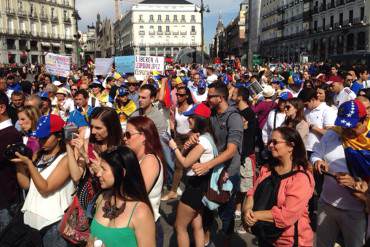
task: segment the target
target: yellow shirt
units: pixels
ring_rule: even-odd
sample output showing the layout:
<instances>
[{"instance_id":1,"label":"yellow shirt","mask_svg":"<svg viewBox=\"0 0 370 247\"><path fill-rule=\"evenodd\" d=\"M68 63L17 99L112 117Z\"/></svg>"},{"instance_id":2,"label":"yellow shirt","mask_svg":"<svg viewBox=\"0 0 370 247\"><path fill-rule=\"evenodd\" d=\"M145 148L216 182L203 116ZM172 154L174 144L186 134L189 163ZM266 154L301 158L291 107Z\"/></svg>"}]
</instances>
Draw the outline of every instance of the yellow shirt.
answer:
<instances>
[{"instance_id":1,"label":"yellow shirt","mask_svg":"<svg viewBox=\"0 0 370 247\"><path fill-rule=\"evenodd\" d=\"M115 108L118 115L119 115L120 121L121 123L126 122L128 117L130 117L132 113L136 111L137 108L135 103L134 103L131 99L128 104L124 106L118 107L118 105L116 102L114 105Z\"/></svg>"}]
</instances>

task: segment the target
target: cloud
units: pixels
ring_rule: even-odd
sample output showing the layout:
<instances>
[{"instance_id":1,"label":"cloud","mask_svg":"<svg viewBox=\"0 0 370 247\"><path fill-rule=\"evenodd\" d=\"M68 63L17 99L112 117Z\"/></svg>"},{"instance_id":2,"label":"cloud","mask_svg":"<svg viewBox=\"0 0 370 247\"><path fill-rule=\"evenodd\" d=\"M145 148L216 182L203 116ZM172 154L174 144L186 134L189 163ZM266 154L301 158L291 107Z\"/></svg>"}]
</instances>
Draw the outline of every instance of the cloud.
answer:
<instances>
[{"instance_id":1,"label":"cloud","mask_svg":"<svg viewBox=\"0 0 370 247\"><path fill-rule=\"evenodd\" d=\"M240 4L243 0L204 0L204 4L209 6L210 12L205 14L204 24L205 36L206 43L209 43L212 39L215 32L216 27L219 15L221 15L223 20L224 25L227 25L233 18L237 16ZM79 23L79 30L86 31L88 25L95 24L97 14L100 13L102 19L107 18L114 20L114 0L76 0L76 7L82 19ZM127 3L125 6L125 2L134 2L134 0L130 0L128 1L124 1L122 5L123 10L128 8ZM201 0L187 0L200 5Z\"/></svg>"}]
</instances>

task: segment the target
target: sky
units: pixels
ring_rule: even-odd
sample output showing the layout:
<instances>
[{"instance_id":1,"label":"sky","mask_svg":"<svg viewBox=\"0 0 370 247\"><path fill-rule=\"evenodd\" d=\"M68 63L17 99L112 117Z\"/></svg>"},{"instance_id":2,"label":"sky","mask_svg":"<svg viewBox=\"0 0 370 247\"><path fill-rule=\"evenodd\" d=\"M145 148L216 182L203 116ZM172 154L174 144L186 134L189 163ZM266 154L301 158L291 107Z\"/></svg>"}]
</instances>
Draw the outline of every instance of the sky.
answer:
<instances>
[{"instance_id":1,"label":"sky","mask_svg":"<svg viewBox=\"0 0 370 247\"><path fill-rule=\"evenodd\" d=\"M243 0L204 0L204 4L209 6L210 12L205 14L204 18L205 36L205 41L207 45L211 42L215 32L219 16L221 15L223 22L225 26L233 20L237 15L239 10L240 4ZM81 19L79 23L79 30L86 31L88 25L95 23L97 13L100 13L103 19L108 18L112 20L114 19L114 0L76 0L76 7L79 12ZM124 2L134 2L134 0L123 0L122 9L126 9L128 5ZM188 0L188 1L196 4L200 4L200 0Z\"/></svg>"}]
</instances>

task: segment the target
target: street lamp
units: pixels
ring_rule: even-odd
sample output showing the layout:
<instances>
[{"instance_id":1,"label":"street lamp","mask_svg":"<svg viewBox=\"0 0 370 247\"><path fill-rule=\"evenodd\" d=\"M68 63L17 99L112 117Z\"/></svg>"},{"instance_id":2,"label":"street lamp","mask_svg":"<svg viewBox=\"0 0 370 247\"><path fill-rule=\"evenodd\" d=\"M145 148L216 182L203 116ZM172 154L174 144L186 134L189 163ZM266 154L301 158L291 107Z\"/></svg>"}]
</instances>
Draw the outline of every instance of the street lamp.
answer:
<instances>
[{"instance_id":1,"label":"street lamp","mask_svg":"<svg viewBox=\"0 0 370 247\"><path fill-rule=\"evenodd\" d=\"M204 12L210 13L209 5L205 6L203 0L201 0L201 4L199 12L201 13L201 60L202 66L204 63L204 22Z\"/></svg>"},{"instance_id":2,"label":"street lamp","mask_svg":"<svg viewBox=\"0 0 370 247\"><path fill-rule=\"evenodd\" d=\"M76 56L77 54L76 61L78 67L80 64L79 44L79 40L80 36L78 30L78 21L82 19L80 17L77 10L76 9L76 0L72 0L74 1L74 10L72 14L72 16L75 20L76 31L75 29L76 34L74 36L76 39Z\"/></svg>"}]
</instances>

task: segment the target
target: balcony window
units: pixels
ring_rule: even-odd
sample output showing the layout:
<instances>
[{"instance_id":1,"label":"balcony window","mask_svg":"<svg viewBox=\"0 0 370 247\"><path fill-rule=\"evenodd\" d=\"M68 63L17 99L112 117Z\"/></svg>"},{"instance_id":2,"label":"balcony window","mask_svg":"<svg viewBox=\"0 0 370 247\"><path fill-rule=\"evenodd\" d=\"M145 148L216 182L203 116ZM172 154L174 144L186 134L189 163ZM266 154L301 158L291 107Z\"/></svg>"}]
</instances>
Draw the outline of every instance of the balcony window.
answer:
<instances>
[{"instance_id":1,"label":"balcony window","mask_svg":"<svg viewBox=\"0 0 370 247\"><path fill-rule=\"evenodd\" d=\"M343 13L340 13L339 16L339 25L343 26Z\"/></svg>"},{"instance_id":2,"label":"balcony window","mask_svg":"<svg viewBox=\"0 0 370 247\"><path fill-rule=\"evenodd\" d=\"M143 15L139 15L139 21L143 21Z\"/></svg>"},{"instance_id":3,"label":"balcony window","mask_svg":"<svg viewBox=\"0 0 370 247\"><path fill-rule=\"evenodd\" d=\"M166 21L170 21L170 19L169 15L166 15Z\"/></svg>"},{"instance_id":4,"label":"balcony window","mask_svg":"<svg viewBox=\"0 0 370 247\"><path fill-rule=\"evenodd\" d=\"M170 27L168 26L166 26L166 32L170 32Z\"/></svg>"},{"instance_id":5,"label":"balcony window","mask_svg":"<svg viewBox=\"0 0 370 247\"><path fill-rule=\"evenodd\" d=\"M174 15L174 22L177 22L178 21L177 16L178 15Z\"/></svg>"},{"instance_id":6,"label":"balcony window","mask_svg":"<svg viewBox=\"0 0 370 247\"><path fill-rule=\"evenodd\" d=\"M360 20L363 21L364 21L365 15L365 9L366 8L362 7L360 9Z\"/></svg>"},{"instance_id":7,"label":"balcony window","mask_svg":"<svg viewBox=\"0 0 370 247\"><path fill-rule=\"evenodd\" d=\"M349 22L352 23L353 23L353 10L350 10L349 13Z\"/></svg>"},{"instance_id":8,"label":"balcony window","mask_svg":"<svg viewBox=\"0 0 370 247\"><path fill-rule=\"evenodd\" d=\"M330 27L333 28L334 26L334 16L331 16L330 19Z\"/></svg>"},{"instance_id":9,"label":"balcony window","mask_svg":"<svg viewBox=\"0 0 370 247\"><path fill-rule=\"evenodd\" d=\"M353 51L354 47L354 33L353 35L352 33L348 35L347 38L347 47L346 45L347 51Z\"/></svg>"},{"instance_id":10,"label":"balcony window","mask_svg":"<svg viewBox=\"0 0 370 247\"><path fill-rule=\"evenodd\" d=\"M150 15L150 21L154 21L154 15Z\"/></svg>"},{"instance_id":11,"label":"balcony window","mask_svg":"<svg viewBox=\"0 0 370 247\"><path fill-rule=\"evenodd\" d=\"M357 50L365 50L366 48L366 37L365 32L359 32L357 36Z\"/></svg>"},{"instance_id":12,"label":"balcony window","mask_svg":"<svg viewBox=\"0 0 370 247\"><path fill-rule=\"evenodd\" d=\"M158 21L162 21L161 15L158 15Z\"/></svg>"},{"instance_id":13,"label":"balcony window","mask_svg":"<svg viewBox=\"0 0 370 247\"><path fill-rule=\"evenodd\" d=\"M191 32L195 32L195 26L191 26Z\"/></svg>"},{"instance_id":14,"label":"balcony window","mask_svg":"<svg viewBox=\"0 0 370 247\"><path fill-rule=\"evenodd\" d=\"M183 22L187 21L185 19L185 15L182 15L181 17L181 21Z\"/></svg>"},{"instance_id":15,"label":"balcony window","mask_svg":"<svg viewBox=\"0 0 370 247\"><path fill-rule=\"evenodd\" d=\"M158 26L158 32L162 32L162 26Z\"/></svg>"}]
</instances>

